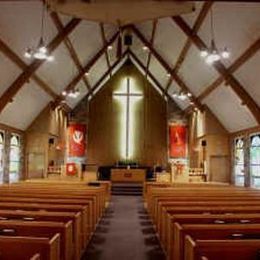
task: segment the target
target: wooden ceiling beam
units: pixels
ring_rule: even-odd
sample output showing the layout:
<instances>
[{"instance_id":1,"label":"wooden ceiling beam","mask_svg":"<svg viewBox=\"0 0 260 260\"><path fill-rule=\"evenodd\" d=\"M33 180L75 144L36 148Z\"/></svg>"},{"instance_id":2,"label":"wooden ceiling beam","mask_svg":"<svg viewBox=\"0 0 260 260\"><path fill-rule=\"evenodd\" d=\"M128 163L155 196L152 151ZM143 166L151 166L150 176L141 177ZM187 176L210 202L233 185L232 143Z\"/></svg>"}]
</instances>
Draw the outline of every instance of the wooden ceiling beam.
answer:
<instances>
[{"instance_id":1,"label":"wooden ceiling beam","mask_svg":"<svg viewBox=\"0 0 260 260\"><path fill-rule=\"evenodd\" d=\"M106 78L106 77L110 76L110 75L113 71L126 56L127 55L127 51L125 51L121 57L116 60L113 65L109 67L107 71L103 74L93 87L92 90L93 92L100 87L102 83ZM89 96L89 92L86 96L87 99Z\"/></svg>"},{"instance_id":2,"label":"wooden ceiling beam","mask_svg":"<svg viewBox=\"0 0 260 260\"><path fill-rule=\"evenodd\" d=\"M0 39L0 51L14 63L21 69L24 70L27 68L27 64L8 46L4 41ZM54 99L58 97L58 96L52 89L49 85L38 76L36 74L32 74L32 78L46 93Z\"/></svg>"},{"instance_id":3,"label":"wooden ceiling beam","mask_svg":"<svg viewBox=\"0 0 260 260\"><path fill-rule=\"evenodd\" d=\"M66 91L68 91L74 88L84 75L84 74L90 70L90 68L94 66L97 61L106 51L108 47L108 46L113 44L117 38L119 34L119 32L116 32L108 42L96 53L88 63L84 66L82 71L75 77L73 79L65 88Z\"/></svg>"},{"instance_id":4,"label":"wooden ceiling beam","mask_svg":"<svg viewBox=\"0 0 260 260\"><path fill-rule=\"evenodd\" d=\"M102 23L98 24L100 25L101 39L102 37L103 45L105 46L107 42L105 33L104 24ZM111 66L109 56L108 49L107 47L105 54L107 64L108 68L110 71L110 79L112 76L112 72L110 68Z\"/></svg>"},{"instance_id":5,"label":"wooden ceiling beam","mask_svg":"<svg viewBox=\"0 0 260 260\"><path fill-rule=\"evenodd\" d=\"M64 39L64 43L70 55L70 56L78 70L80 73L83 69L83 67L80 61L76 51L69 37L65 37ZM65 28L64 27L57 13L56 12L52 12L51 15L52 20L56 27L58 31L59 32L63 32L61 31ZM85 74L82 78L83 81L87 89L90 91L91 87Z\"/></svg>"},{"instance_id":6,"label":"wooden ceiling beam","mask_svg":"<svg viewBox=\"0 0 260 260\"><path fill-rule=\"evenodd\" d=\"M22 87L37 70L45 61L46 60L34 60L15 80L7 89L0 98L0 113L2 112L5 107L13 98ZM54 38L47 46L47 48L50 54L60 45L64 38L70 34L76 27L80 22L80 19L77 19L73 18L64 28L62 32L57 34Z\"/></svg>"},{"instance_id":7,"label":"wooden ceiling beam","mask_svg":"<svg viewBox=\"0 0 260 260\"><path fill-rule=\"evenodd\" d=\"M210 2L205 2L196 20L192 29L193 33L197 33L201 27L209 11L213 4L213 1L208 1ZM178 73L184 61L187 56L189 50L192 45L192 42L189 36L177 60L173 69L176 72L174 73ZM168 90L171 85L174 79L170 78L165 88L168 92Z\"/></svg>"},{"instance_id":8,"label":"wooden ceiling beam","mask_svg":"<svg viewBox=\"0 0 260 260\"><path fill-rule=\"evenodd\" d=\"M119 32L116 32L108 42L96 53L88 63L84 66L82 71L78 73L78 75L74 77L70 83L63 89L68 92L69 91L74 89L77 84L81 79L87 71L88 71L93 67L100 57L104 54L107 49L108 46L114 42L117 38L119 34ZM63 99L63 96L61 95L56 99L54 103L54 107L58 105ZM94 88L92 87L89 93L87 94L92 94Z\"/></svg>"},{"instance_id":9,"label":"wooden ceiling beam","mask_svg":"<svg viewBox=\"0 0 260 260\"><path fill-rule=\"evenodd\" d=\"M203 110L203 106L202 105L199 101L195 99L195 97L190 89L176 73L172 70L170 66L155 49L150 43L136 27L137 26L132 25L132 30L135 34L143 43L143 44L147 46L152 54L166 71L166 72L170 74L173 79L174 79L181 89L183 91L187 93L191 93L192 95L192 97L190 99L199 110Z\"/></svg>"},{"instance_id":10,"label":"wooden ceiling beam","mask_svg":"<svg viewBox=\"0 0 260 260\"><path fill-rule=\"evenodd\" d=\"M226 81L231 87L241 100L243 104L247 106L256 120L259 125L260 123L260 109L259 107L253 99L247 92L243 86L241 84L233 75L229 73L228 69L223 65L221 61L218 61L213 64L213 66ZM208 47L198 35L193 33L191 28L188 25L180 16L175 16L177 17L172 17L173 20L192 41L200 51L204 49Z\"/></svg>"},{"instance_id":11,"label":"wooden ceiling beam","mask_svg":"<svg viewBox=\"0 0 260 260\"><path fill-rule=\"evenodd\" d=\"M239 57L228 69L229 74L233 73L249 60L252 56L253 57L256 52L259 51L260 47L260 38L259 38ZM201 101L204 99L211 93L219 86L225 81L225 78L221 75L197 97Z\"/></svg>"},{"instance_id":12,"label":"wooden ceiling beam","mask_svg":"<svg viewBox=\"0 0 260 260\"><path fill-rule=\"evenodd\" d=\"M158 19L156 19L153 21L153 25L152 32L150 42L151 46L153 46L156 32L157 27L158 23ZM151 60L152 55L151 52L149 52L147 62L145 72L147 77L147 73L149 70L149 68Z\"/></svg>"}]
</instances>

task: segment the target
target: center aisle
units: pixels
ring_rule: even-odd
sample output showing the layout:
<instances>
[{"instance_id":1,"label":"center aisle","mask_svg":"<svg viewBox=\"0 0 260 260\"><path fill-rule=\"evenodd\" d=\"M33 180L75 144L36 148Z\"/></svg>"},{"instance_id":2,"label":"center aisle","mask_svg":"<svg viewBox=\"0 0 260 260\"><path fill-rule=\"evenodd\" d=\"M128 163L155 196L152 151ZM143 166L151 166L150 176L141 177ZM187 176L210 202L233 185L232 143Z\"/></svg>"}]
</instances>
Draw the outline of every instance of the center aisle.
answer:
<instances>
[{"instance_id":1,"label":"center aisle","mask_svg":"<svg viewBox=\"0 0 260 260\"><path fill-rule=\"evenodd\" d=\"M157 238L155 234L149 217L145 209L144 209L142 197L134 196L112 196L112 200L110 205L99 224L95 233L82 259L93 260L146 260L144 259L153 260L165 260L165 257L161 249Z\"/></svg>"}]
</instances>

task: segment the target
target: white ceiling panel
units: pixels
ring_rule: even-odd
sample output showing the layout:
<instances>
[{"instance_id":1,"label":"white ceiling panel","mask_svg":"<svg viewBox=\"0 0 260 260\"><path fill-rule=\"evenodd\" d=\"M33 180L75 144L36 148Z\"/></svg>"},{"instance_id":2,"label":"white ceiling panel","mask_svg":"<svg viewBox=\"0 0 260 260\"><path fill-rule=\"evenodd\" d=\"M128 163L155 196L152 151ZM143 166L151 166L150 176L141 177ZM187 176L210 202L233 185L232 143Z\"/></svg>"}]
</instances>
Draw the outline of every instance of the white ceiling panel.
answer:
<instances>
[{"instance_id":1,"label":"white ceiling panel","mask_svg":"<svg viewBox=\"0 0 260 260\"><path fill-rule=\"evenodd\" d=\"M137 37L133 37L133 46L132 44L131 49L133 52L138 58L142 63L145 67L147 64L148 57L149 51L150 50L145 50L143 49L144 45Z\"/></svg>"},{"instance_id":2,"label":"white ceiling panel","mask_svg":"<svg viewBox=\"0 0 260 260\"><path fill-rule=\"evenodd\" d=\"M102 40L100 27L98 23L91 22L87 21L81 21L81 22L75 29L71 34L69 37L75 49L82 64L82 65L86 65L89 60L103 47L103 42Z\"/></svg>"},{"instance_id":3,"label":"white ceiling panel","mask_svg":"<svg viewBox=\"0 0 260 260\"><path fill-rule=\"evenodd\" d=\"M0 96L2 95L5 90L9 87L20 74L22 71L11 61L4 55L0 52Z\"/></svg>"},{"instance_id":4,"label":"white ceiling panel","mask_svg":"<svg viewBox=\"0 0 260 260\"><path fill-rule=\"evenodd\" d=\"M181 67L179 72L181 76L185 79L185 81L191 90L196 96L199 94L219 75L212 66L205 63L204 59L200 57L200 54L198 50L195 46L192 46L189 51L185 60L185 61Z\"/></svg>"},{"instance_id":5,"label":"white ceiling panel","mask_svg":"<svg viewBox=\"0 0 260 260\"><path fill-rule=\"evenodd\" d=\"M0 115L0 122L17 128L23 130L25 130L39 114L43 109L51 100L49 96L42 90L32 81L29 83L24 85L20 90L15 97L13 102L8 104L4 109Z\"/></svg>"},{"instance_id":6,"label":"white ceiling panel","mask_svg":"<svg viewBox=\"0 0 260 260\"><path fill-rule=\"evenodd\" d=\"M234 132L248 128L253 127L257 125L257 123L253 116L246 106L242 105L240 100L230 87L225 87L227 86L222 85L209 95L205 100L205 102L222 123L227 130L231 132Z\"/></svg>"},{"instance_id":7,"label":"white ceiling panel","mask_svg":"<svg viewBox=\"0 0 260 260\"><path fill-rule=\"evenodd\" d=\"M62 90L66 87L73 78L74 76L78 74L78 71L74 63L68 53L68 51L64 44L63 43L54 51L53 55L54 57L54 61L50 62L46 62L37 70L37 74L42 77L51 88L58 94L60 94Z\"/></svg>"},{"instance_id":8,"label":"white ceiling panel","mask_svg":"<svg viewBox=\"0 0 260 260\"><path fill-rule=\"evenodd\" d=\"M38 45L40 36L41 22L41 18L42 6L41 1L13 1L9 2L0 2L0 36L25 62L30 63L23 55L25 51L28 47L34 47ZM50 42L54 38L57 33L57 31L53 24L52 20L50 19L49 15L46 15L44 26L44 39L46 43Z\"/></svg>"},{"instance_id":9,"label":"white ceiling panel","mask_svg":"<svg viewBox=\"0 0 260 260\"><path fill-rule=\"evenodd\" d=\"M147 39L150 41L152 36L153 25L153 21L145 21L147 22L143 22L136 25L136 26L141 32L145 37Z\"/></svg>"},{"instance_id":10,"label":"white ceiling panel","mask_svg":"<svg viewBox=\"0 0 260 260\"><path fill-rule=\"evenodd\" d=\"M169 79L169 78L166 71L158 61L153 57L152 56L149 68L149 70L155 77L158 80L162 87L165 87Z\"/></svg>"},{"instance_id":11,"label":"white ceiling panel","mask_svg":"<svg viewBox=\"0 0 260 260\"><path fill-rule=\"evenodd\" d=\"M229 60L223 61L227 65L231 64L234 60L242 54L248 46L254 42L260 35L260 3L227 3L219 2L213 4L213 11L215 40L218 48L224 48L225 46L229 48L231 52L231 56ZM208 15L199 33L203 40L208 44L210 43L210 15Z\"/></svg>"},{"instance_id":12,"label":"white ceiling panel","mask_svg":"<svg viewBox=\"0 0 260 260\"><path fill-rule=\"evenodd\" d=\"M82 80L76 85L75 89L79 90L80 91L80 95L76 98L68 97L66 97L67 104L72 108L74 108L80 101L81 100L83 99L88 92L88 90L84 82Z\"/></svg>"},{"instance_id":13,"label":"white ceiling panel","mask_svg":"<svg viewBox=\"0 0 260 260\"><path fill-rule=\"evenodd\" d=\"M106 61L105 55L103 54L98 60L92 68L90 69L88 77L91 87L93 87L98 80L103 76L108 69L108 67Z\"/></svg>"},{"instance_id":14,"label":"white ceiling panel","mask_svg":"<svg viewBox=\"0 0 260 260\"><path fill-rule=\"evenodd\" d=\"M171 18L165 18L159 20L157 27L156 35L154 43L155 48L172 68L174 66L183 47L187 38L183 32L178 28L172 20Z\"/></svg>"},{"instance_id":15,"label":"white ceiling panel","mask_svg":"<svg viewBox=\"0 0 260 260\"><path fill-rule=\"evenodd\" d=\"M259 52L246 63L235 73L234 74L236 78L237 78L244 87L247 92L248 92L258 105L259 107L260 105L260 52Z\"/></svg>"}]
</instances>

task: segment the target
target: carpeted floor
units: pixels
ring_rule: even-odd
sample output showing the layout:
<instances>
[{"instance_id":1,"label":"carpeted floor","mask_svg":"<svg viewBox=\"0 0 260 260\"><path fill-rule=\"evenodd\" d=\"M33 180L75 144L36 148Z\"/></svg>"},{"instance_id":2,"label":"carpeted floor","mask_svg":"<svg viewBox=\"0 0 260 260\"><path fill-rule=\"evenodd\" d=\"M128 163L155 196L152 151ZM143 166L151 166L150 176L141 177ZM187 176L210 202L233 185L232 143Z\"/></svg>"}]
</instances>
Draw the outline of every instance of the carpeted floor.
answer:
<instances>
[{"instance_id":1,"label":"carpeted floor","mask_svg":"<svg viewBox=\"0 0 260 260\"><path fill-rule=\"evenodd\" d=\"M165 260L165 257L160 247L159 242L154 232L151 222L143 205L142 197L132 196L113 196L111 204L104 215L82 259L83 260L152 260Z\"/></svg>"}]
</instances>

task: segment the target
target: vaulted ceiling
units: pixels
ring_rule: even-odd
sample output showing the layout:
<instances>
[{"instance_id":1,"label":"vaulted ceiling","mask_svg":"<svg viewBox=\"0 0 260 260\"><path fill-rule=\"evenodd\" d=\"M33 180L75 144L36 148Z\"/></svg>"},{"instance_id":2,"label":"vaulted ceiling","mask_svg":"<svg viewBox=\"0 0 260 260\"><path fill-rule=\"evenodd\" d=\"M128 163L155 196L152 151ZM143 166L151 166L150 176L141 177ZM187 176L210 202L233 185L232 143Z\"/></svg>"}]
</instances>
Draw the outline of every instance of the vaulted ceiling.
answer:
<instances>
[{"instance_id":1,"label":"vaulted ceiling","mask_svg":"<svg viewBox=\"0 0 260 260\"><path fill-rule=\"evenodd\" d=\"M133 35L133 43L129 50L123 45L122 56L119 60L117 54L117 41L119 33L117 25L83 20L60 14L50 12L46 20L45 40L55 58L54 62L43 62L27 60L23 55L27 47L37 45L40 35L40 20L42 8L42 1L0 1L0 122L20 129L25 130L50 101L54 101L58 105L62 97L61 92L65 89L80 89L80 95L77 99L67 98L67 105L73 109L86 94L90 99L122 65L128 56L153 85L167 98L174 99L173 93L182 89L193 94L192 100L198 108L208 107L216 116L229 132L233 132L259 125L260 117L260 3L247 2L195 2L196 11L178 16L158 19L132 24L125 29ZM217 62L213 65L208 65L200 56L200 49L210 45L210 20L209 11L211 6L213 8L216 45L220 48L227 46L232 52L230 59ZM190 102L175 99L176 103L183 109L190 108ZM109 45L113 46L113 50L107 50ZM144 50L142 46L147 46L149 50Z\"/></svg>"}]
</instances>

